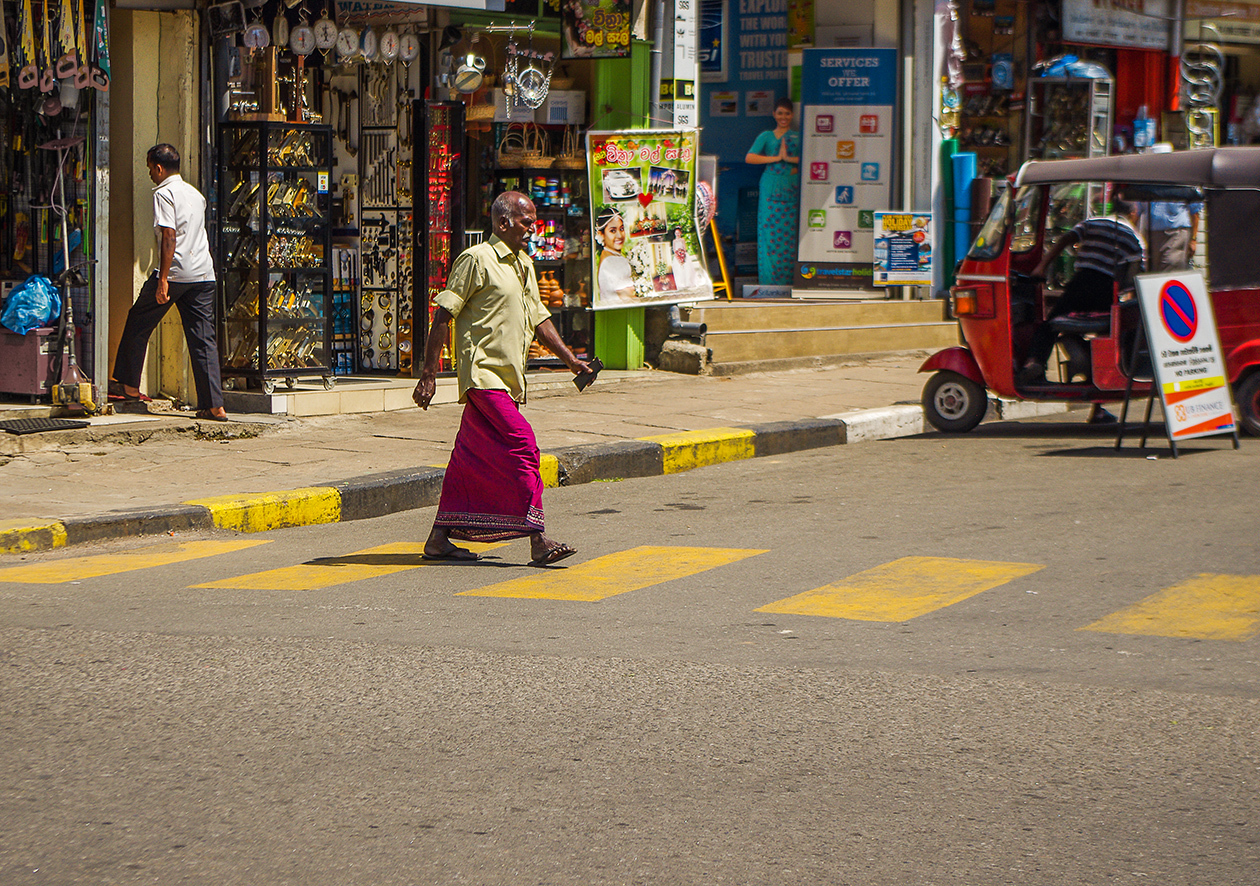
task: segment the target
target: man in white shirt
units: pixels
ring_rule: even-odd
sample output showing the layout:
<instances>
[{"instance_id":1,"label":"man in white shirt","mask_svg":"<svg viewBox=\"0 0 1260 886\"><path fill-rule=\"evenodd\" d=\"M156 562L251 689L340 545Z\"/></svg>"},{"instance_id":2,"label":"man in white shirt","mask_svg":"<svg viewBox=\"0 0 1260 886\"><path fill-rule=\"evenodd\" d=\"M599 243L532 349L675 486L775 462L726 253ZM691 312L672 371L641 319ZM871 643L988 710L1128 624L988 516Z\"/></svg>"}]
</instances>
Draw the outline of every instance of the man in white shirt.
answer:
<instances>
[{"instance_id":1,"label":"man in white shirt","mask_svg":"<svg viewBox=\"0 0 1260 886\"><path fill-rule=\"evenodd\" d=\"M198 401L197 418L219 421L228 421L224 408L214 313L216 290L214 268L205 227L206 201L199 191L181 178L179 152L169 144L158 144L148 151L146 160L150 177L154 184L154 229L158 241L159 265L145 282L127 317L116 357L110 388L111 400L143 400L138 387L150 336L173 303L178 308L189 349Z\"/></svg>"}]
</instances>

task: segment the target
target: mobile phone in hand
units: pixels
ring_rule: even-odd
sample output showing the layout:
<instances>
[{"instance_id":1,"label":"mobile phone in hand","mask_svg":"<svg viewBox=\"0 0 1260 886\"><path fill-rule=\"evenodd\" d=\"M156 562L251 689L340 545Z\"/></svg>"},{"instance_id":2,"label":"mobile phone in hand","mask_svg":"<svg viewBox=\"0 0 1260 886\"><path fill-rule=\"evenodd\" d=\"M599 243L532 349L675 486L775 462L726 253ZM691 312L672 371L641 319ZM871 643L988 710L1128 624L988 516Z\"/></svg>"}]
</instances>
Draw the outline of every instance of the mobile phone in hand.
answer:
<instances>
[{"instance_id":1,"label":"mobile phone in hand","mask_svg":"<svg viewBox=\"0 0 1260 886\"><path fill-rule=\"evenodd\" d=\"M595 381L599 373L605 367L600 359L597 357L588 362L589 370L574 377L574 383L580 392Z\"/></svg>"}]
</instances>

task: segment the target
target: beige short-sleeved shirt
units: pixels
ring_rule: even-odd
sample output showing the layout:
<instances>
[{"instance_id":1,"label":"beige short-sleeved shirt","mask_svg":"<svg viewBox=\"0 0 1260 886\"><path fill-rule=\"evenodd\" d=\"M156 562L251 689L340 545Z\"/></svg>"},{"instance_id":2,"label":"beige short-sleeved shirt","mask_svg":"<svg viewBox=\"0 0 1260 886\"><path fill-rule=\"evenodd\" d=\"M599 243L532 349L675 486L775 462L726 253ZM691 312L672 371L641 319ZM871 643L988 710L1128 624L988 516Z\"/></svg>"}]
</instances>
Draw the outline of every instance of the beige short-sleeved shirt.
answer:
<instances>
[{"instance_id":1,"label":"beige short-sleeved shirt","mask_svg":"<svg viewBox=\"0 0 1260 886\"><path fill-rule=\"evenodd\" d=\"M541 299L532 260L523 252L514 253L495 235L487 241L465 250L455 259L445 287L434 300L454 317L453 349L456 359L460 403L465 402L468 389L505 390L518 402L525 401L525 368L528 351L537 327L551 316Z\"/></svg>"}]
</instances>

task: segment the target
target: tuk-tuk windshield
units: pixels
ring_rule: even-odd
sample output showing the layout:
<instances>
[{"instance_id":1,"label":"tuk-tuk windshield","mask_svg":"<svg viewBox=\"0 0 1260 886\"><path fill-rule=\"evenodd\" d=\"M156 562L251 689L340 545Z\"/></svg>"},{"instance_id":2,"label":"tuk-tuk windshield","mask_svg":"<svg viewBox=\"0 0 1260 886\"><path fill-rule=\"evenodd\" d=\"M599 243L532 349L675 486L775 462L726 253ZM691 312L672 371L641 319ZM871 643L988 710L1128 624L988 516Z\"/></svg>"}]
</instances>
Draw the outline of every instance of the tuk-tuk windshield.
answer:
<instances>
[{"instance_id":1,"label":"tuk-tuk windshield","mask_svg":"<svg viewBox=\"0 0 1260 886\"><path fill-rule=\"evenodd\" d=\"M1042 188L1033 186L1025 186L1019 189L1016 199L1015 214L1015 228L1011 241L1011 252L1016 253L1026 253L1036 247L1037 239Z\"/></svg>"},{"instance_id":2,"label":"tuk-tuk windshield","mask_svg":"<svg viewBox=\"0 0 1260 886\"><path fill-rule=\"evenodd\" d=\"M1011 205L1011 188L1003 188L990 213L977 235L966 257L979 261L992 261L1000 255L1005 246L1009 212Z\"/></svg>"}]
</instances>

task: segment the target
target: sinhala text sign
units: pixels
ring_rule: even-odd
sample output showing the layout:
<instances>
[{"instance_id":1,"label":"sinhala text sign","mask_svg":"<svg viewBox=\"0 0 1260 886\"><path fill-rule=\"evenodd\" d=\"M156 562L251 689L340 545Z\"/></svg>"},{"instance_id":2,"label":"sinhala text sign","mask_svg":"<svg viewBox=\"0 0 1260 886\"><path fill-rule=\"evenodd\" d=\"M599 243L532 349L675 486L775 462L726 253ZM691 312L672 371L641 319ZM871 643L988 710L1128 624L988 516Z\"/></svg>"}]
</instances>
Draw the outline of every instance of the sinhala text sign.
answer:
<instances>
[{"instance_id":1,"label":"sinhala text sign","mask_svg":"<svg viewBox=\"0 0 1260 886\"><path fill-rule=\"evenodd\" d=\"M1233 403L1212 308L1201 271L1183 271L1166 274L1139 275L1136 279L1146 333L1169 438L1174 441L1234 431Z\"/></svg>"},{"instance_id":2,"label":"sinhala text sign","mask_svg":"<svg viewBox=\"0 0 1260 886\"><path fill-rule=\"evenodd\" d=\"M897 74L897 51L892 49L826 49L803 49L801 131L802 135L800 243L794 286L807 296L810 290L869 289L873 284L874 218L876 209L892 205L892 166Z\"/></svg>"},{"instance_id":3,"label":"sinhala text sign","mask_svg":"<svg viewBox=\"0 0 1260 886\"><path fill-rule=\"evenodd\" d=\"M633 130L616 132L591 132L587 135L589 187L591 201L593 276L592 307L597 310L713 299L713 285L700 259L700 242L695 220L695 196L699 133L695 130Z\"/></svg>"}]
</instances>

